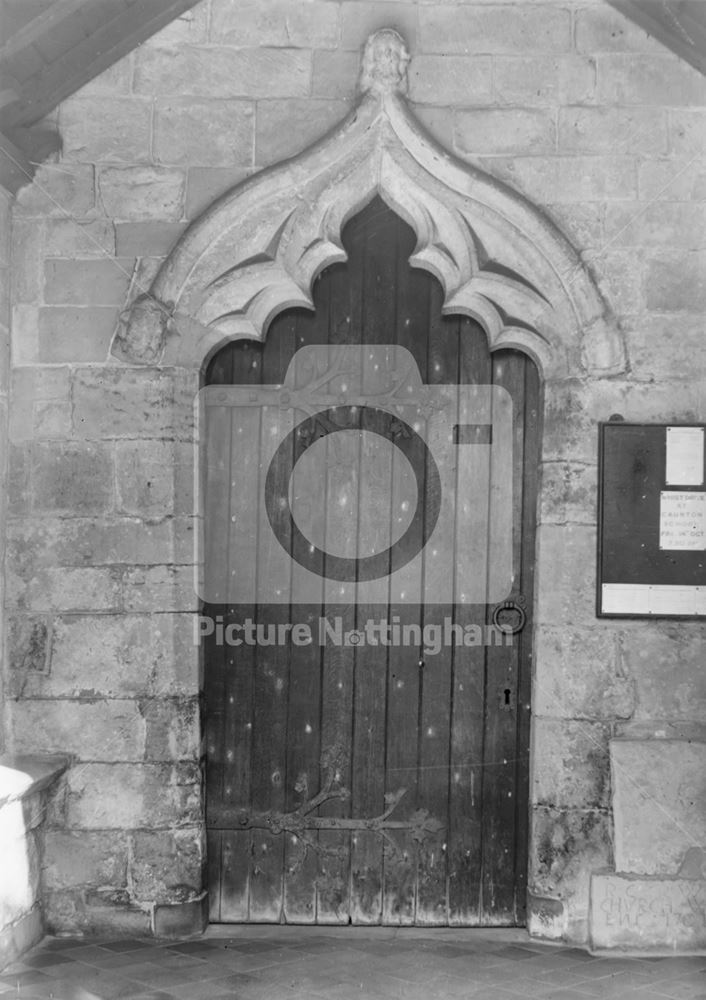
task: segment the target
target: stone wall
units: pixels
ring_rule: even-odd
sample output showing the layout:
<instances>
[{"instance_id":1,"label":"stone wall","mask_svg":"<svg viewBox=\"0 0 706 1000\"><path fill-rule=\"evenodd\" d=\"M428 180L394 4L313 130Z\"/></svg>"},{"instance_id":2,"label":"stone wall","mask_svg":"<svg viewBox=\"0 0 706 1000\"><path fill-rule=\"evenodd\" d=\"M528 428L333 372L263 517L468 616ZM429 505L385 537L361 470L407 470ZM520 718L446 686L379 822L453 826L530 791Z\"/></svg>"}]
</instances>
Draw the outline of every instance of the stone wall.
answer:
<instances>
[{"instance_id":1,"label":"stone wall","mask_svg":"<svg viewBox=\"0 0 706 1000\"><path fill-rule=\"evenodd\" d=\"M612 378L572 377L547 385L538 552L532 781L531 930L545 936L585 940L590 872L612 863L608 740L618 732L678 734L699 728L706 706L702 624L596 620L595 616L597 422L617 412L634 421L705 421L706 205L706 79L600 2L453 3L207 0L58 108L64 156L38 170L36 183L20 192L14 215L10 517L8 536L8 688L14 752L66 752L76 761L52 806L46 849L47 914L55 929L149 928L155 904L197 898L204 860L199 762L198 659L192 640L192 398L197 386L194 374L163 366L144 370L110 360L109 347L123 309L149 282L183 228L221 193L253 172L294 154L332 127L353 104L361 43L376 27L397 26L411 47L410 98L418 117L445 147L526 195L577 247L624 333L628 371Z\"/></svg>"}]
</instances>

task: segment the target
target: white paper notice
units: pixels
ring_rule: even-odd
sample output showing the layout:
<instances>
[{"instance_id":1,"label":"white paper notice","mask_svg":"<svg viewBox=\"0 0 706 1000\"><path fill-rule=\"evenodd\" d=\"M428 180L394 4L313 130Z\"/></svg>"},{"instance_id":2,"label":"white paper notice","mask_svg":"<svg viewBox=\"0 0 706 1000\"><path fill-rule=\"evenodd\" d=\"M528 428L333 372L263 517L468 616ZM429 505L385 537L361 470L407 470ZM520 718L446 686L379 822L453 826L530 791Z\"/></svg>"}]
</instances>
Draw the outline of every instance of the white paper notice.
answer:
<instances>
[{"instance_id":1,"label":"white paper notice","mask_svg":"<svg viewBox=\"0 0 706 1000\"><path fill-rule=\"evenodd\" d=\"M704 427L678 427L668 426L666 430L666 485L699 486L704 484Z\"/></svg>"},{"instance_id":2,"label":"white paper notice","mask_svg":"<svg viewBox=\"0 0 706 1000\"><path fill-rule=\"evenodd\" d=\"M706 550L706 493L695 492L660 491L660 550Z\"/></svg>"}]
</instances>

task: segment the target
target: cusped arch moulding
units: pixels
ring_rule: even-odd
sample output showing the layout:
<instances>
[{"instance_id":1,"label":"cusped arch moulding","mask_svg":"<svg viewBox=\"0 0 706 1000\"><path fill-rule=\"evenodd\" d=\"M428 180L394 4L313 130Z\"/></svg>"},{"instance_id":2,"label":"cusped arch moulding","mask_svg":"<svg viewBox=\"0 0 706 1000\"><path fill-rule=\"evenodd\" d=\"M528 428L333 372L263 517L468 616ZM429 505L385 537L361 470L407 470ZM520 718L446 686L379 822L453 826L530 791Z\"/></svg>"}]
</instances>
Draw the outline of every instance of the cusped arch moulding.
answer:
<instances>
[{"instance_id":1,"label":"cusped arch moulding","mask_svg":"<svg viewBox=\"0 0 706 1000\"><path fill-rule=\"evenodd\" d=\"M166 260L148 292L136 300L115 338L112 354L127 362L197 367L220 345L231 338L263 338L274 315L291 306L313 308L311 289L316 275L328 265L347 259L340 237L344 224L377 194L412 227L418 239L410 263L434 273L445 290L444 312L465 314L478 320L486 330L491 348L516 347L534 356L547 378L586 373L615 374L625 369L625 355L621 337L580 258L558 229L524 198L480 170L456 160L430 137L412 114L405 97L409 56L403 39L389 28L370 36L363 52L359 104L337 128L298 156L266 170L225 194L189 227Z\"/></svg>"}]
</instances>

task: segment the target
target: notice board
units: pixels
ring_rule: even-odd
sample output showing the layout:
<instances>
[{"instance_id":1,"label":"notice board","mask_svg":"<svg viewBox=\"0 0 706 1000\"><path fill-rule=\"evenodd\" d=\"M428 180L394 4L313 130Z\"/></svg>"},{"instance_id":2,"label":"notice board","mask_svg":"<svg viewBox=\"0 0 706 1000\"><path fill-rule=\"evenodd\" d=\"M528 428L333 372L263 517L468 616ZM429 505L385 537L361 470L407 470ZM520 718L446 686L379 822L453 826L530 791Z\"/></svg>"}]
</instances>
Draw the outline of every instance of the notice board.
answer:
<instances>
[{"instance_id":1,"label":"notice board","mask_svg":"<svg viewBox=\"0 0 706 1000\"><path fill-rule=\"evenodd\" d=\"M599 471L599 511L597 612L598 616L694 618L706 617L706 486L704 475L706 464L706 425L632 424L618 421L600 424Z\"/></svg>"}]
</instances>

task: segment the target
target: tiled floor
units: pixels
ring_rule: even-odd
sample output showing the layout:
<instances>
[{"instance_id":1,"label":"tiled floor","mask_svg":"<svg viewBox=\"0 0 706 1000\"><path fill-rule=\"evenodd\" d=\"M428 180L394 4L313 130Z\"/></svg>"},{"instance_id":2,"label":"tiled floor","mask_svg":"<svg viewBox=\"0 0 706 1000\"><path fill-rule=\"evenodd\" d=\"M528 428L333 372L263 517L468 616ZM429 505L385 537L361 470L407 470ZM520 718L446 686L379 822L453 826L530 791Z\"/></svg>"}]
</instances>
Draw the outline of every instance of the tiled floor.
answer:
<instances>
[{"instance_id":1,"label":"tiled floor","mask_svg":"<svg viewBox=\"0 0 706 1000\"><path fill-rule=\"evenodd\" d=\"M584 1000L595 997L635 1000L706 1000L706 957L652 958L594 957L580 950L532 943L522 931L433 931L349 928L253 927L212 927L205 938L189 941L48 939L0 975L0 1000L19 997L23 1000L215 1000L384 1000L431 1000L471 998L478 1000Z\"/></svg>"}]
</instances>

